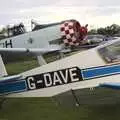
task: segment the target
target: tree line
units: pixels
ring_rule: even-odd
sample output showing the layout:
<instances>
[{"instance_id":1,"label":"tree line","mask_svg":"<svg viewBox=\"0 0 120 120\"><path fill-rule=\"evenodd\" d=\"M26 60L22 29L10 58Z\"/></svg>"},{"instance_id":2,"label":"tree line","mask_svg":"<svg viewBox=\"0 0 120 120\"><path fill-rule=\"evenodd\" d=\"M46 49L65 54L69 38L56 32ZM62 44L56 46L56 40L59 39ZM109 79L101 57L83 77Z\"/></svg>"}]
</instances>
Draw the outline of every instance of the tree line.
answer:
<instances>
[{"instance_id":1,"label":"tree line","mask_svg":"<svg viewBox=\"0 0 120 120\"><path fill-rule=\"evenodd\" d=\"M116 24L113 24L109 26L102 28L104 27L101 27L97 29L91 29L89 32L88 30L88 34L99 34L109 36L120 36L120 26Z\"/></svg>"},{"instance_id":2,"label":"tree line","mask_svg":"<svg viewBox=\"0 0 120 120\"><path fill-rule=\"evenodd\" d=\"M112 25L105 27L101 27L97 29L92 29L88 31L88 34L99 34L109 36L119 36L120 38L120 26L116 24L112 24ZM3 33L4 35L7 31L7 28L2 28L0 31L0 38L4 37L3 36Z\"/></svg>"}]
</instances>

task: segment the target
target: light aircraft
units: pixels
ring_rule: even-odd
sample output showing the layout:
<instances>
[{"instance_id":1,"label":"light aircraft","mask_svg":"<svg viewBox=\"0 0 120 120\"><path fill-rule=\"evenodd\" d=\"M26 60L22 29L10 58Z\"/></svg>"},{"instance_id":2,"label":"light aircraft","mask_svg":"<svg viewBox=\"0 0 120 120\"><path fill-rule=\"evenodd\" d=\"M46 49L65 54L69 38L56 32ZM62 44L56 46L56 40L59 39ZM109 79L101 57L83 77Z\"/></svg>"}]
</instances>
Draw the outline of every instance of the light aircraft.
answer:
<instances>
[{"instance_id":1,"label":"light aircraft","mask_svg":"<svg viewBox=\"0 0 120 120\"><path fill-rule=\"evenodd\" d=\"M98 86L105 87L109 87L118 88L120 80L119 81L120 73L120 39L115 40L107 42L106 44L84 51L76 53L76 54L69 56L60 60L55 61L50 63L31 70L21 73L18 75L13 76L9 77L1 77L0 86L0 92L1 96L12 97L48 97L56 95L67 91L73 89L71 90L76 90L80 89L98 87ZM5 76L6 72L1 58L1 64L2 71L1 76Z\"/></svg>"},{"instance_id":2,"label":"light aircraft","mask_svg":"<svg viewBox=\"0 0 120 120\"><path fill-rule=\"evenodd\" d=\"M38 61L40 65L43 65L47 63L43 57L43 54L54 52L58 52L61 57L62 57L64 53L66 53L70 52L74 50L78 50L83 49L81 48L87 49L98 46L103 40L103 36L102 35L102 39L99 39L97 35L91 39L90 40L90 35L87 36L87 25L85 26L81 26L79 22L75 20L66 20L61 22L56 23L46 24L40 25L33 21L31 21L32 25L32 31L28 32L26 32L26 31L23 24L16 25L12 27L8 27L7 30L6 36L4 36L4 38L0 40L0 55L1 53L3 58L4 57L6 58L4 60L12 59L17 56L29 55L33 55L37 56ZM83 39L85 40L80 40Z\"/></svg>"},{"instance_id":3,"label":"light aircraft","mask_svg":"<svg viewBox=\"0 0 120 120\"><path fill-rule=\"evenodd\" d=\"M26 32L23 24L16 25L12 27L8 27L7 30L7 34L5 38L0 40L0 53L3 54L8 55L13 53L13 55L16 53L20 55L21 54L29 54L36 55L38 59L40 65L46 64L46 63L42 55L46 53L54 52L58 51L62 53L68 52L72 51L70 49L71 44L73 46L75 45L76 47L79 43L79 41L77 41L80 35L79 34L80 25L78 21L74 20L67 20L65 21L61 21L63 22L49 24L39 25L34 22L35 25L31 32ZM69 46L67 50L66 49L66 45ZM33 21L32 22L33 24Z\"/></svg>"},{"instance_id":4,"label":"light aircraft","mask_svg":"<svg viewBox=\"0 0 120 120\"><path fill-rule=\"evenodd\" d=\"M94 44L90 44L84 45L88 42L85 39L85 43L82 43L81 37L83 40L87 34L87 27L85 27L81 26L79 22L75 20L64 20L66 21L58 22L59 23L46 24L40 25L33 21L32 20L32 25L35 25L32 27L32 31L28 32L26 32L23 24L16 25L12 27L8 27L7 30L6 37L5 35L3 40L2 38L0 41L0 52L2 55L4 54L8 56L10 53L10 56L13 52L13 56L16 53L20 55L21 54L29 54L36 55L38 59L40 65L46 64L46 63L42 55L46 53L53 52L57 52L55 51L62 53L70 52L71 50L71 48L77 49L84 48L89 48L94 47L98 45L98 42L95 42L95 40L94 40ZM89 44L90 42L92 40L89 40Z\"/></svg>"}]
</instances>

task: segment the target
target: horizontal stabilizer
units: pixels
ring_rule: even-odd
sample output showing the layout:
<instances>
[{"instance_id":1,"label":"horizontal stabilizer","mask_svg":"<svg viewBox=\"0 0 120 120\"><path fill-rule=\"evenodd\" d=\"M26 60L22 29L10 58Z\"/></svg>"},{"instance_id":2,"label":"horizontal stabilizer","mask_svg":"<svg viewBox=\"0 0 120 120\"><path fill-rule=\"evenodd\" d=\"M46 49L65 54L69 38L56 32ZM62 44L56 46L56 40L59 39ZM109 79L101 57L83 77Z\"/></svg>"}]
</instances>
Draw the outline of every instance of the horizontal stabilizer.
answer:
<instances>
[{"instance_id":1,"label":"horizontal stabilizer","mask_svg":"<svg viewBox=\"0 0 120 120\"><path fill-rule=\"evenodd\" d=\"M0 48L0 53L4 54L5 53L25 53L29 54L38 55L47 53L52 52L60 51L62 49L60 47L56 47L54 48Z\"/></svg>"},{"instance_id":2,"label":"horizontal stabilizer","mask_svg":"<svg viewBox=\"0 0 120 120\"><path fill-rule=\"evenodd\" d=\"M120 89L120 83L102 83L104 84L100 84L99 87L102 87L115 89Z\"/></svg>"}]
</instances>

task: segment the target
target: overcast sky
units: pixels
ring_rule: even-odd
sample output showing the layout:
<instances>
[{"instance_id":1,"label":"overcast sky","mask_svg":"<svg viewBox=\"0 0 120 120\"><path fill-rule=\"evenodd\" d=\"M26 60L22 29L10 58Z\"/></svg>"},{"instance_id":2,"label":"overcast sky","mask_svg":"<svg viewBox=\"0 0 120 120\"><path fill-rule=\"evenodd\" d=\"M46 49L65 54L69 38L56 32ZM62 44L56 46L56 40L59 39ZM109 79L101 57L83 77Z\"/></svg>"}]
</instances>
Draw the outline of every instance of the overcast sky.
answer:
<instances>
[{"instance_id":1,"label":"overcast sky","mask_svg":"<svg viewBox=\"0 0 120 120\"><path fill-rule=\"evenodd\" d=\"M40 23L49 23L56 22L67 19L75 19L79 21L83 25L87 23L89 24L89 27L94 27L94 28L102 26L106 26L115 23L120 25L120 0L58 0L60 1L56 0L1 0L0 3L0 25L17 24L15 23L23 22L26 26L28 29L30 26L30 22L32 18Z\"/></svg>"}]
</instances>

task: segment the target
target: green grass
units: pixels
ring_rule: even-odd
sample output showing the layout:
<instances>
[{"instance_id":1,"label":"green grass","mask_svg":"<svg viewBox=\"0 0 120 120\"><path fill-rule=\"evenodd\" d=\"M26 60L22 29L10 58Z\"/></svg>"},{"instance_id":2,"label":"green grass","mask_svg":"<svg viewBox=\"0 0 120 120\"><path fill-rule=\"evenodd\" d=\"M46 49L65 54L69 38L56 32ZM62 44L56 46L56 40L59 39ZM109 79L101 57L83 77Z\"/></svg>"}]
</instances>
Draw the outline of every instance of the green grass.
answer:
<instances>
[{"instance_id":1,"label":"green grass","mask_svg":"<svg viewBox=\"0 0 120 120\"><path fill-rule=\"evenodd\" d=\"M9 62L5 64L8 74L11 75L17 74L31 69L36 67L40 67L39 66L37 59L34 57L22 57L18 58L15 58L17 59L12 62ZM54 61L58 59L59 59L58 56L56 58L56 54L51 55L47 54L45 55L44 56L44 57L47 63Z\"/></svg>"},{"instance_id":2,"label":"green grass","mask_svg":"<svg viewBox=\"0 0 120 120\"><path fill-rule=\"evenodd\" d=\"M94 106L86 105L82 105L79 107L65 107L57 105L51 99L51 98L14 98L10 98L6 100L5 101L3 105L1 110L0 108L0 120L119 120L119 116L120 111L119 107L120 105L109 105L99 106L101 105Z\"/></svg>"},{"instance_id":3,"label":"green grass","mask_svg":"<svg viewBox=\"0 0 120 120\"><path fill-rule=\"evenodd\" d=\"M80 118L78 113L78 116L77 113L78 112L76 108L71 109L67 108L62 109L64 108L55 105L54 102L52 102L50 98L29 98L23 99L19 98L21 99L12 99L6 100L3 106L3 108L0 113L0 118L2 118L12 120L30 120L68 120L72 119L71 120L78 117Z\"/></svg>"},{"instance_id":4,"label":"green grass","mask_svg":"<svg viewBox=\"0 0 120 120\"><path fill-rule=\"evenodd\" d=\"M10 75L17 74L31 69L39 66L37 60L32 59L32 60L23 61L15 62L13 64L13 62L5 65L8 73Z\"/></svg>"}]
</instances>

